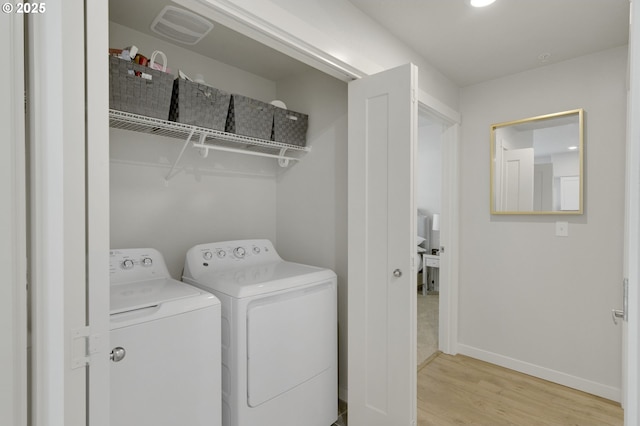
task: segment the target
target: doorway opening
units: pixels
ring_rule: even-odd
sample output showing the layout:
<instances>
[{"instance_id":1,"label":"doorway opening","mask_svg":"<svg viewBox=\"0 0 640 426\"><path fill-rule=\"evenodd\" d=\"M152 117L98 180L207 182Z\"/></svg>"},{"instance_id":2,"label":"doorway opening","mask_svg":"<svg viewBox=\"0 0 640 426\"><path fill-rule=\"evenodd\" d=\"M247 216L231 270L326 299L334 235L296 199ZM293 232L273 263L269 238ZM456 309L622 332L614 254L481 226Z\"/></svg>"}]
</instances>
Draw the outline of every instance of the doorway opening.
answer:
<instances>
[{"instance_id":1,"label":"doorway opening","mask_svg":"<svg viewBox=\"0 0 640 426\"><path fill-rule=\"evenodd\" d=\"M442 211L442 149L444 125L441 120L426 112L420 111L418 119L418 137L415 164L415 205L417 209L417 262L419 266L417 281L418 292L417 299L417 363L419 367L439 350L439 323L440 279L439 273L440 259L439 253L440 247L440 215Z\"/></svg>"}]
</instances>

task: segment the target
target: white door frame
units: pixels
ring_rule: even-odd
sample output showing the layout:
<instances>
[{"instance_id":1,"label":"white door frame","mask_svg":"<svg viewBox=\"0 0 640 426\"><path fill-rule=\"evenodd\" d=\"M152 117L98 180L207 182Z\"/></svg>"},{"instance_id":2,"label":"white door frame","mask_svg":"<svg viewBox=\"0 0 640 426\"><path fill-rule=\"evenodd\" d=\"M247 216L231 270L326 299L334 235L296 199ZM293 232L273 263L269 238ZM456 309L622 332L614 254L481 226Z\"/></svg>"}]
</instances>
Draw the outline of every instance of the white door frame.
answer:
<instances>
[{"instance_id":1,"label":"white door frame","mask_svg":"<svg viewBox=\"0 0 640 426\"><path fill-rule=\"evenodd\" d=\"M0 101L0 127L5 131L5 137L0 145L0 189L3 201L0 205L0 262L3 280L0 289L0 339L3 348L0 356L0 424L23 426L27 425L27 259L26 222L26 181L24 92L25 88L24 73L24 31L23 14L3 13L0 17L0 44L9 62L0 69L1 91L4 95Z\"/></svg>"},{"instance_id":2,"label":"white door frame","mask_svg":"<svg viewBox=\"0 0 640 426\"><path fill-rule=\"evenodd\" d=\"M109 303L104 303L110 299L109 264L110 234L109 172L108 72L109 68L107 55L109 30L108 23L108 0L92 0L86 2L86 28L92 29L85 34L87 55L86 64L87 142L86 146L87 178L87 311L93 344L90 362L90 374L88 384L88 417L90 426L110 426L110 360L108 355L111 349L109 342Z\"/></svg>"},{"instance_id":3,"label":"white door frame","mask_svg":"<svg viewBox=\"0 0 640 426\"><path fill-rule=\"evenodd\" d=\"M442 179L441 234L440 245L445 248L440 260L440 278L445 285L440 287L439 314L439 350L448 354L457 354L458 304L458 294L459 276L458 272L459 222L459 138L460 114L427 93L419 89L418 94L419 110L437 118L446 126L442 136Z\"/></svg>"},{"instance_id":4,"label":"white door frame","mask_svg":"<svg viewBox=\"0 0 640 426\"><path fill-rule=\"evenodd\" d=\"M623 324L623 351L622 374L623 382L622 387L623 404L625 411L624 426L636 426L640 424L640 412L638 407L640 399L640 278L640 124L638 118L640 111L640 76L638 72L640 68L640 29L634 23L640 22L640 5L637 0L630 0L629 61L629 77L627 121L627 135L626 218L625 277L629 279L628 308L628 322Z\"/></svg>"},{"instance_id":5,"label":"white door frame","mask_svg":"<svg viewBox=\"0 0 640 426\"><path fill-rule=\"evenodd\" d=\"M86 329L85 220L86 215L85 192L85 164L84 7L84 0L70 0L62 2L48 2L44 13L28 16L28 61L30 174L29 183L30 193L31 237L29 254L30 264L31 330L32 353L30 366L32 379L31 404L32 424L78 426L86 424L86 388L87 372L83 361L86 345L83 335Z\"/></svg>"}]
</instances>

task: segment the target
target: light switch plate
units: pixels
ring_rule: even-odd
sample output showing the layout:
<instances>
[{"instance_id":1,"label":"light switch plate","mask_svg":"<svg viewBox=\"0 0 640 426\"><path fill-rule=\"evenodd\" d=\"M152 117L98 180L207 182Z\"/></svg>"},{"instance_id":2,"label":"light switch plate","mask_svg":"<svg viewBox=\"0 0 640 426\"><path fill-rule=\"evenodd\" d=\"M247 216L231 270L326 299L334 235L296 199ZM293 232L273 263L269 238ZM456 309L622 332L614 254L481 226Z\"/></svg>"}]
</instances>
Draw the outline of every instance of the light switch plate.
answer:
<instances>
[{"instance_id":1,"label":"light switch plate","mask_svg":"<svg viewBox=\"0 0 640 426\"><path fill-rule=\"evenodd\" d=\"M556 236L564 237L568 237L568 222L556 222Z\"/></svg>"}]
</instances>

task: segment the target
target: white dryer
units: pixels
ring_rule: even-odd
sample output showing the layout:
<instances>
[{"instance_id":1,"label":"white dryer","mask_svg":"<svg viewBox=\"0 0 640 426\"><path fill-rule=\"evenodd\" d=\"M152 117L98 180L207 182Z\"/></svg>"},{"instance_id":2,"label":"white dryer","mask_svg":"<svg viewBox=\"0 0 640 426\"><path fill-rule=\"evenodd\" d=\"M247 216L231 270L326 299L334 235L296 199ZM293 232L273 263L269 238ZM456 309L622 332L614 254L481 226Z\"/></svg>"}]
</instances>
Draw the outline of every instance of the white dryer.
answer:
<instances>
[{"instance_id":1,"label":"white dryer","mask_svg":"<svg viewBox=\"0 0 640 426\"><path fill-rule=\"evenodd\" d=\"M337 419L337 337L336 274L330 270L282 260L269 240L239 240L198 245L188 250L182 280L210 292L220 299L222 307L222 400L223 426L329 426Z\"/></svg>"},{"instance_id":2,"label":"white dryer","mask_svg":"<svg viewBox=\"0 0 640 426\"><path fill-rule=\"evenodd\" d=\"M110 339L111 349L110 386L111 424L121 426L217 426L221 425L220 314L220 302L216 297L197 288L171 278L160 253L152 248L112 250L110 256Z\"/></svg>"}]
</instances>

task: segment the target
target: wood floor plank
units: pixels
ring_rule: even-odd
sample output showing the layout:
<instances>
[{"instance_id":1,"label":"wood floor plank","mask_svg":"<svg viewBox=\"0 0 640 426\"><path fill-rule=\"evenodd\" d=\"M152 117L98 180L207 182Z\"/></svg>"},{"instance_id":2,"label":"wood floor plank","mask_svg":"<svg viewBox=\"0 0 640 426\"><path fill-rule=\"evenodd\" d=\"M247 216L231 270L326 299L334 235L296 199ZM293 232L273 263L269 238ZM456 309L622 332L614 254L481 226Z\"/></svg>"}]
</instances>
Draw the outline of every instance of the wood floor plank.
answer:
<instances>
[{"instance_id":1,"label":"wood floor plank","mask_svg":"<svg viewBox=\"0 0 640 426\"><path fill-rule=\"evenodd\" d=\"M461 355L451 356L440 353L428 362L422 365L418 372L418 426L479 425L495 426L504 425L543 425L618 426L623 425L623 411L617 403L514 371Z\"/></svg>"}]
</instances>

